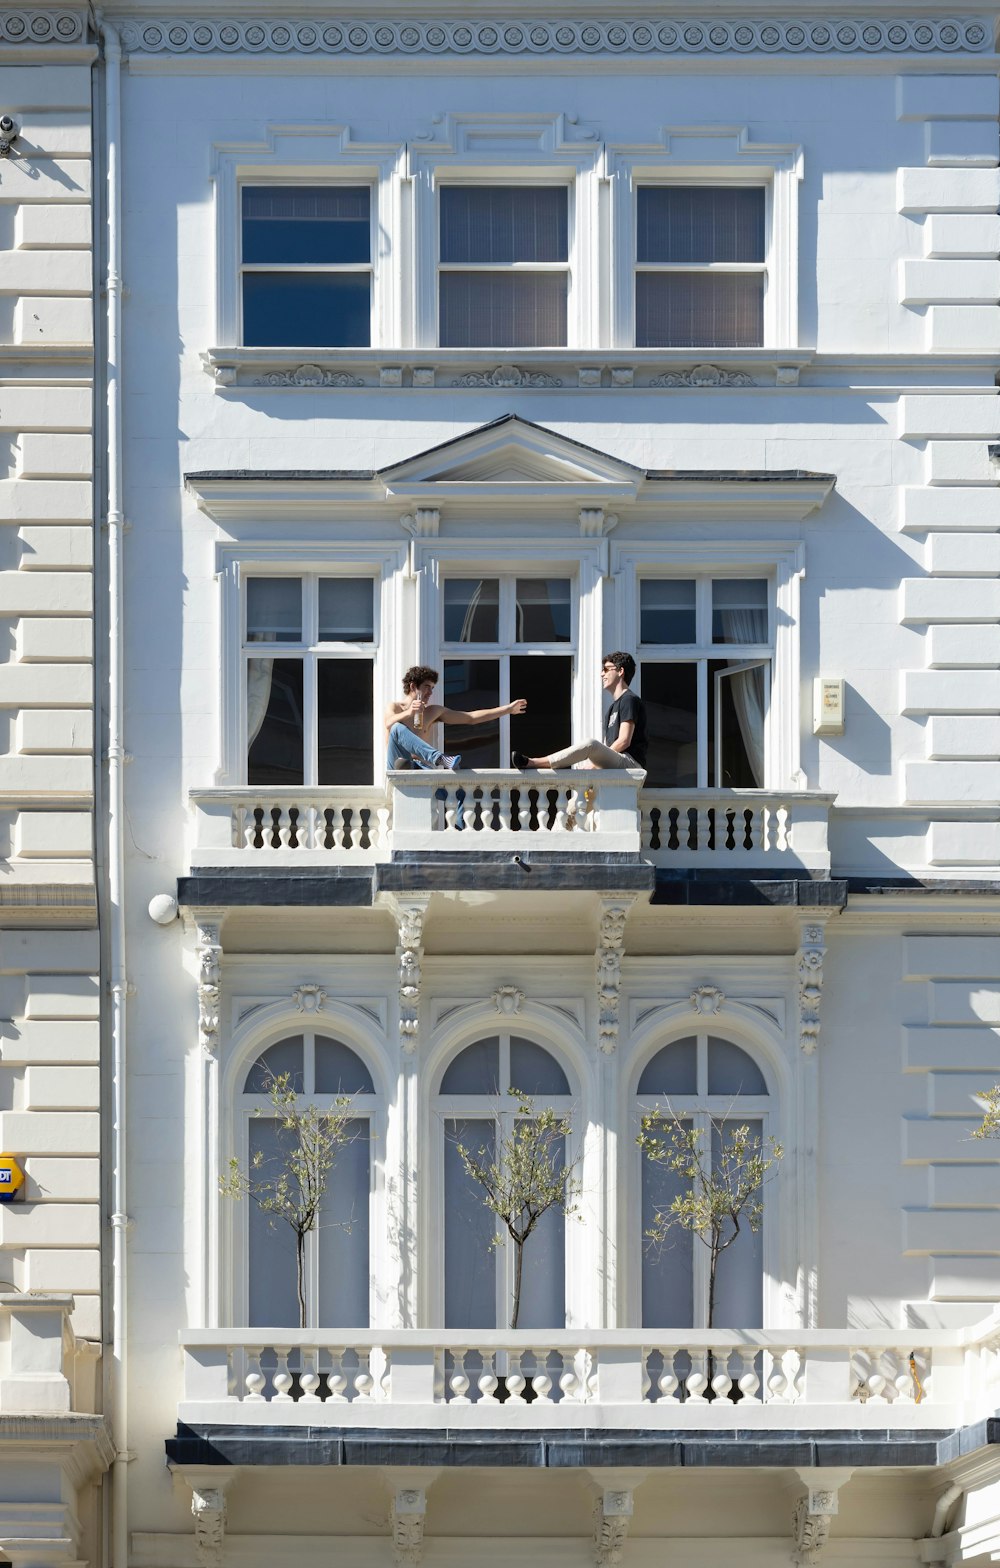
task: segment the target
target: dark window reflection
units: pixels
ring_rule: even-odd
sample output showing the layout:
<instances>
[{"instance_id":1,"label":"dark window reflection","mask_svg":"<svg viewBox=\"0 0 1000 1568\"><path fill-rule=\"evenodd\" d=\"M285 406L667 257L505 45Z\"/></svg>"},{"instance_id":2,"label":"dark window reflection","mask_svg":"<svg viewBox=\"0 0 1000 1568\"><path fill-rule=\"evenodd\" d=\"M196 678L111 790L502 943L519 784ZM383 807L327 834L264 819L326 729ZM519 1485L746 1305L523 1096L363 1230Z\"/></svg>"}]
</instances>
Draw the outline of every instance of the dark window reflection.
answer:
<instances>
[{"instance_id":1,"label":"dark window reflection","mask_svg":"<svg viewBox=\"0 0 1000 1568\"><path fill-rule=\"evenodd\" d=\"M650 787L671 788L691 788L697 786L697 666L693 664L677 664L644 662L642 668L642 698L646 706L649 737L648 760L648 783Z\"/></svg>"},{"instance_id":2,"label":"dark window reflection","mask_svg":"<svg viewBox=\"0 0 1000 1568\"><path fill-rule=\"evenodd\" d=\"M567 336L568 279L565 273L487 272L441 272L439 282L439 339L442 347L476 346L497 348L566 346Z\"/></svg>"},{"instance_id":3,"label":"dark window reflection","mask_svg":"<svg viewBox=\"0 0 1000 1568\"><path fill-rule=\"evenodd\" d=\"M757 788L763 786L763 671L755 670L734 675L720 682L722 762L719 784L723 788ZM715 673L727 669L725 662L709 662L709 781L713 786L716 781L715 750L716 717L715 712ZM761 702L755 701L753 693L758 682L761 688ZM759 770L759 777L750 754L750 747L754 752Z\"/></svg>"},{"instance_id":4,"label":"dark window reflection","mask_svg":"<svg viewBox=\"0 0 1000 1568\"><path fill-rule=\"evenodd\" d=\"M696 639L696 586L693 580L671 579L644 579L640 585L640 639L643 645L660 645L694 643Z\"/></svg>"},{"instance_id":5,"label":"dark window reflection","mask_svg":"<svg viewBox=\"0 0 1000 1568\"><path fill-rule=\"evenodd\" d=\"M293 786L303 784L303 747L304 741L302 660L293 659L249 659L247 680L248 736L248 784Z\"/></svg>"},{"instance_id":6,"label":"dark window reflection","mask_svg":"<svg viewBox=\"0 0 1000 1568\"><path fill-rule=\"evenodd\" d=\"M373 665L370 659L319 659L317 667L318 745L318 784L323 785L370 785L373 781Z\"/></svg>"},{"instance_id":7,"label":"dark window reflection","mask_svg":"<svg viewBox=\"0 0 1000 1568\"><path fill-rule=\"evenodd\" d=\"M763 307L764 281L762 275L751 273L663 273L641 272L636 275L636 344L640 347L747 347L763 343Z\"/></svg>"},{"instance_id":8,"label":"dark window reflection","mask_svg":"<svg viewBox=\"0 0 1000 1568\"><path fill-rule=\"evenodd\" d=\"M545 755L570 744L572 739L571 717L573 661L569 656L521 656L510 657L510 687L512 700L521 697L528 699L527 712L510 718L511 748L532 756ZM509 758L501 764L507 767Z\"/></svg>"},{"instance_id":9,"label":"dark window reflection","mask_svg":"<svg viewBox=\"0 0 1000 1568\"><path fill-rule=\"evenodd\" d=\"M522 262L561 262L568 258L568 189L564 187L499 186L444 186L440 193L440 242L442 263L508 264Z\"/></svg>"},{"instance_id":10,"label":"dark window reflection","mask_svg":"<svg viewBox=\"0 0 1000 1568\"><path fill-rule=\"evenodd\" d=\"M370 280L369 273L306 273L294 274L245 272L243 279L243 342L249 346L352 347L369 346L371 330Z\"/></svg>"},{"instance_id":11,"label":"dark window reflection","mask_svg":"<svg viewBox=\"0 0 1000 1568\"><path fill-rule=\"evenodd\" d=\"M637 190L637 258L640 263L763 263L765 251L765 192L763 187L715 187L643 186Z\"/></svg>"},{"instance_id":12,"label":"dark window reflection","mask_svg":"<svg viewBox=\"0 0 1000 1568\"><path fill-rule=\"evenodd\" d=\"M447 579L444 584L444 640L448 643L496 643L499 635L499 581L495 578L483 579Z\"/></svg>"},{"instance_id":13,"label":"dark window reflection","mask_svg":"<svg viewBox=\"0 0 1000 1568\"><path fill-rule=\"evenodd\" d=\"M369 578L321 578L318 583L319 641L358 642L370 642L374 640L374 581Z\"/></svg>"},{"instance_id":14,"label":"dark window reflection","mask_svg":"<svg viewBox=\"0 0 1000 1568\"><path fill-rule=\"evenodd\" d=\"M518 642L531 644L561 642L569 642L571 637L571 599L569 579L552 579L531 578L516 580L516 638Z\"/></svg>"},{"instance_id":15,"label":"dark window reflection","mask_svg":"<svg viewBox=\"0 0 1000 1568\"><path fill-rule=\"evenodd\" d=\"M499 706L500 667L498 659L465 660L450 659L445 661L443 674L444 706L466 711ZM445 730L446 750L450 753L458 752L462 755L463 767L484 768L501 767L499 745L499 719L479 726L448 725Z\"/></svg>"},{"instance_id":16,"label":"dark window reflection","mask_svg":"<svg viewBox=\"0 0 1000 1568\"><path fill-rule=\"evenodd\" d=\"M243 239L242 258L245 263L326 264L367 263L370 259L370 188L330 186L306 187L267 186L242 188Z\"/></svg>"}]
</instances>

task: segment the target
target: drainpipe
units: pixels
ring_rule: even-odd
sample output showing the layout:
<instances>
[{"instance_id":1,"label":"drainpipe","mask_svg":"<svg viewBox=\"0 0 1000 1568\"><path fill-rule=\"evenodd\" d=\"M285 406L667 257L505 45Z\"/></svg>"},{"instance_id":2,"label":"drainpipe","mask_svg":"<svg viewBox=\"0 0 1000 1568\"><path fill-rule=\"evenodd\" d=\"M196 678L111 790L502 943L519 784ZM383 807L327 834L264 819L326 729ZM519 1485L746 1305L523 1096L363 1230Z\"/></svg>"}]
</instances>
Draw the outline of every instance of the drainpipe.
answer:
<instances>
[{"instance_id":1,"label":"drainpipe","mask_svg":"<svg viewBox=\"0 0 1000 1568\"><path fill-rule=\"evenodd\" d=\"M930 1538L939 1538L944 1534L948 1517L955 1503L962 1497L964 1489L962 1485L953 1483L937 1500L930 1532Z\"/></svg>"},{"instance_id":2,"label":"drainpipe","mask_svg":"<svg viewBox=\"0 0 1000 1568\"><path fill-rule=\"evenodd\" d=\"M112 1077L110 1157L112 1172L112 1301L111 1408L114 1448L111 1506L111 1568L128 1568L127 1468L131 1457L128 1445L127 1323L126 1076L127 981L125 920L124 751L123 554L125 522L122 506L123 489L121 325L122 307L121 252L121 45L117 29L102 19L105 77L106 236L106 405L108 577L107 796L108 818L107 887L108 891Z\"/></svg>"}]
</instances>

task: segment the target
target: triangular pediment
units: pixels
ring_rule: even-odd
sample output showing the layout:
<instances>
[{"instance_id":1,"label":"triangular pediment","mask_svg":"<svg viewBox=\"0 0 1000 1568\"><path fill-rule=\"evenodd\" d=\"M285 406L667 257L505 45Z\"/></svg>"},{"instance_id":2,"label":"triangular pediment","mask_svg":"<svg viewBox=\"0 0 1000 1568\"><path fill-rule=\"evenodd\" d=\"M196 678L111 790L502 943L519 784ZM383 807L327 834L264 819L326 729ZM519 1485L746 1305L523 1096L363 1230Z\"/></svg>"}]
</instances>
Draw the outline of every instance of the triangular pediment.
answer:
<instances>
[{"instance_id":1,"label":"triangular pediment","mask_svg":"<svg viewBox=\"0 0 1000 1568\"><path fill-rule=\"evenodd\" d=\"M523 420L515 415L508 415L402 461L381 473L391 494L404 494L461 487L465 493L473 489L534 492L551 487L572 492L635 493L644 474L630 464L545 427Z\"/></svg>"}]
</instances>

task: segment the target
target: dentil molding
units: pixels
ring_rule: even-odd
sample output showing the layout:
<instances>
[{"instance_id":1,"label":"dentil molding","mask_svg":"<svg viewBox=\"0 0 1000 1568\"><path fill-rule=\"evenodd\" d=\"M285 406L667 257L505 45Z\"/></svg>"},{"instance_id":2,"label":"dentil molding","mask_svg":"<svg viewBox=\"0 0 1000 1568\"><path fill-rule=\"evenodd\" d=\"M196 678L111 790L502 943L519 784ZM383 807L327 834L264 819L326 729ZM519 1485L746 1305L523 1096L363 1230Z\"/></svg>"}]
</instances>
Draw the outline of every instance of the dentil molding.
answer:
<instances>
[{"instance_id":1,"label":"dentil molding","mask_svg":"<svg viewBox=\"0 0 1000 1568\"><path fill-rule=\"evenodd\" d=\"M308 20L150 20L125 23L120 30L124 47L131 53L311 53L352 56L519 55L741 54L990 52L993 38L984 20L945 16L915 20L842 18L690 18L557 21L524 21L498 15L480 21L412 21L373 17L325 22ZM50 13L18 13L12 18L32 20ZM0 25L0 37L10 30L10 17Z\"/></svg>"}]
</instances>

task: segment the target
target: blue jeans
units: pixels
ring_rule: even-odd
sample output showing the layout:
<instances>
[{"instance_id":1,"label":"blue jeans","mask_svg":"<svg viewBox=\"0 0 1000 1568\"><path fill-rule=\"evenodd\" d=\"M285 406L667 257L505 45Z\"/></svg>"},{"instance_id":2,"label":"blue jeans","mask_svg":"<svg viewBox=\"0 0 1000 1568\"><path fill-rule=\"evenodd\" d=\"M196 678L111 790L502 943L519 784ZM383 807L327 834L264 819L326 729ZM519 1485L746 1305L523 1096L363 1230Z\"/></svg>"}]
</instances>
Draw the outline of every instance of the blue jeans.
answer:
<instances>
[{"instance_id":1,"label":"blue jeans","mask_svg":"<svg viewBox=\"0 0 1000 1568\"><path fill-rule=\"evenodd\" d=\"M422 737L411 730L404 724L397 722L389 729L386 769L408 768L413 766L425 768L437 768L441 766L443 754Z\"/></svg>"}]
</instances>

